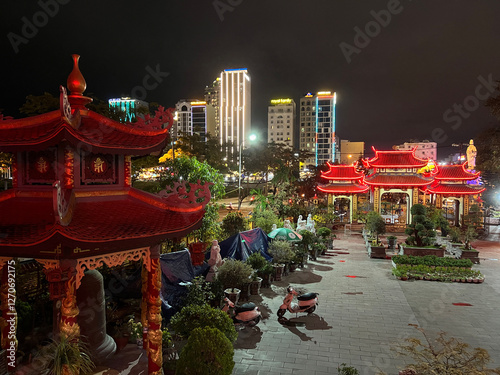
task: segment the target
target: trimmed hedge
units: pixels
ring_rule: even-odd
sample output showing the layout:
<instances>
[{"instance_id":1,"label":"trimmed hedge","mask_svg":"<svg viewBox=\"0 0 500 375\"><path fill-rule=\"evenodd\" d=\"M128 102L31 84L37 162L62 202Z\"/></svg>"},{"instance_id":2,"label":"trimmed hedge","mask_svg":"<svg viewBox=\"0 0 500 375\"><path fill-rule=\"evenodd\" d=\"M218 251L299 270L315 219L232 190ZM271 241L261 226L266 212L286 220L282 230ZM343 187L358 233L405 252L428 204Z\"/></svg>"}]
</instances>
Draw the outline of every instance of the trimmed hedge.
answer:
<instances>
[{"instance_id":1,"label":"trimmed hedge","mask_svg":"<svg viewBox=\"0 0 500 375\"><path fill-rule=\"evenodd\" d=\"M433 255L428 255L421 257L417 256L405 255L397 255L392 257L392 261L396 264L421 265L431 266L450 267L462 267L471 268L473 264L470 259L459 259L443 257L437 257Z\"/></svg>"}]
</instances>

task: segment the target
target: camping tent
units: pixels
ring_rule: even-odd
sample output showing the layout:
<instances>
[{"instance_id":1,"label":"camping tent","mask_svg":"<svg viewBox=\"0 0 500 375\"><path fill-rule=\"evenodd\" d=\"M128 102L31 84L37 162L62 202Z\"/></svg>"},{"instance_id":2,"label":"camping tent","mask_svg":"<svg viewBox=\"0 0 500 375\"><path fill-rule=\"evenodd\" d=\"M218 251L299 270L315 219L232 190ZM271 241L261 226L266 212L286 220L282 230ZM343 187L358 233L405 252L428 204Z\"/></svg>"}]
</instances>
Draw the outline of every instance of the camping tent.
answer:
<instances>
[{"instance_id":1,"label":"camping tent","mask_svg":"<svg viewBox=\"0 0 500 375\"><path fill-rule=\"evenodd\" d=\"M219 243L221 251L220 252L222 258L228 258L245 261L252 253L259 252L266 260L271 261L272 257L268 252L268 246L269 239L266 233L260 228L255 228L255 229L238 233Z\"/></svg>"}]
</instances>

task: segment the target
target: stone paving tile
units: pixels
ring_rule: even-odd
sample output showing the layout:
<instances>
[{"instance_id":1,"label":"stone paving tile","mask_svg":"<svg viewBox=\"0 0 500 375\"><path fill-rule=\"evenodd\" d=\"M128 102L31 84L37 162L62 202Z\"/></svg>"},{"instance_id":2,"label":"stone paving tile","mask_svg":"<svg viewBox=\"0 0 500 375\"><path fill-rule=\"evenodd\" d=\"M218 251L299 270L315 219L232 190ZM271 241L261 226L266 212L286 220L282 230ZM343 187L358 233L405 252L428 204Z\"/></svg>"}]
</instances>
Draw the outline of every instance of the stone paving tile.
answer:
<instances>
[{"instance_id":1,"label":"stone paving tile","mask_svg":"<svg viewBox=\"0 0 500 375\"><path fill-rule=\"evenodd\" d=\"M500 305L500 261L483 261L477 268L487 275L485 283L477 285L451 283L447 284L423 281L407 282L398 281L390 274L391 266L390 261L369 259L360 235L335 240L335 248L347 249L350 254L321 258L316 262L310 261L305 269L292 273L280 282L275 282L271 289L263 289L261 296L254 300L268 314L256 330L245 334L245 341L252 342L251 349L239 348L240 338L235 346L235 368L232 374L303 374L306 370L308 375L336 374L340 363L355 367L364 375L376 374L379 369L393 375L412 360L396 356L389 348L407 337L424 337L408 324L418 324L435 334L442 329L474 346L480 346L489 350L495 367L500 365L500 339L494 334L500 330L500 320L494 318ZM276 312L282 302L289 284L300 290L319 292L319 306L313 315L285 313L292 325L282 325L277 322ZM500 243L498 248L480 253L487 258L500 258ZM452 306L452 302L468 302L474 306ZM356 278L350 278L345 275L361 276ZM361 292L353 295L345 293Z\"/></svg>"}]
</instances>

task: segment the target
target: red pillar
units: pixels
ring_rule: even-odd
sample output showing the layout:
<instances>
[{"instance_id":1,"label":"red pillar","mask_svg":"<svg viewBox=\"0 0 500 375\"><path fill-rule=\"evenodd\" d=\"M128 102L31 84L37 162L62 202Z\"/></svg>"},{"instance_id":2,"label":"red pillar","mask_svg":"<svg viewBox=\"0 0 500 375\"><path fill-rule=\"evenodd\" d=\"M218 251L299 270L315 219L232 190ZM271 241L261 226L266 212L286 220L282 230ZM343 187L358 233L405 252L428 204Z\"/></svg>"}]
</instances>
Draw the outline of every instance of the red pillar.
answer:
<instances>
[{"instance_id":1,"label":"red pillar","mask_svg":"<svg viewBox=\"0 0 500 375\"><path fill-rule=\"evenodd\" d=\"M147 334L148 348L148 374L158 375L162 373L162 342L161 321L162 323L160 294L161 288L161 270L159 262L159 245L150 248L150 271L148 272L147 289L147 311L148 330Z\"/></svg>"}]
</instances>

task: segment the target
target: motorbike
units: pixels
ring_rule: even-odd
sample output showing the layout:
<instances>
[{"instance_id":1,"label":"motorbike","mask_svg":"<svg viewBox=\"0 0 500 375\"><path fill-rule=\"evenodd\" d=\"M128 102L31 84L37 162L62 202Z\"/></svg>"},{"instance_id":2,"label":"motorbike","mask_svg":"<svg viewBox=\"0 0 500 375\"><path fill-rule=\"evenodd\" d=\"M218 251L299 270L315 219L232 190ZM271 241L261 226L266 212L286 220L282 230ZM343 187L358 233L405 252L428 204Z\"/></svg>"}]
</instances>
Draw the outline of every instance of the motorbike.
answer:
<instances>
[{"instance_id":1,"label":"motorbike","mask_svg":"<svg viewBox=\"0 0 500 375\"><path fill-rule=\"evenodd\" d=\"M283 303L280 307L277 313L278 319L279 322L285 321L284 315L287 310L292 313L306 312L308 315L314 312L318 303L318 297L319 293L307 293L299 295L299 293L293 289L290 285L287 289L287 294L284 299ZM292 304L295 295L297 296L298 304Z\"/></svg>"},{"instance_id":2,"label":"motorbike","mask_svg":"<svg viewBox=\"0 0 500 375\"><path fill-rule=\"evenodd\" d=\"M225 303L221 311L227 312L232 319L235 324L242 324L246 326L252 327L256 325L260 322L261 318L261 313L258 307L254 303L250 302L244 304L239 306L235 306L233 302L226 297L224 299ZM231 315L230 309L234 312Z\"/></svg>"}]
</instances>

